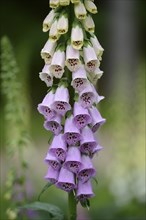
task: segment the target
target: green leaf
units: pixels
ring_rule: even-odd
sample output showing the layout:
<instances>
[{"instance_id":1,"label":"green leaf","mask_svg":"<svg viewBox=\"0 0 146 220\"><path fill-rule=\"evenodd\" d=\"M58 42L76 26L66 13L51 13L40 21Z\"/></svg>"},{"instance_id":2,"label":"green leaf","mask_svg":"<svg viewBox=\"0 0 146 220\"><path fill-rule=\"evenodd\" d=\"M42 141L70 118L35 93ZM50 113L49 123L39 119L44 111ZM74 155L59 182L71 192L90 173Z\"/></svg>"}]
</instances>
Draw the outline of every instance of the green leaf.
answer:
<instances>
[{"instance_id":1,"label":"green leaf","mask_svg":"<svg viewBox=\"0 0 146 220\"><path fill-rule=\"evenodd\" d=\"M34 203L27 204L18 208L23 209L28 209L37 210L44 211L48 212L51 216L51 220L62 220L64 219L64 215L61 210L61 209L54 205L47 203L38 202L34 202Z\"/></svg>"},{"instance_id":2,"label":"green leaf","mask_svg":"<svg viewBox=\"0 0 146 220\"><path fill-rule=\"evenodd\" d=\"M90 206L90 202L89 199L83 199L85 200L80 200L80 205L81 203L82 207L87 208L89 211Z\"/></svg>"},{"instance_id":3,"label":"green leaf","mask_svg":"<svg viewBox=\"0 0 146 220\"><path fill-rule=\"evenodd\" d=\"M43 193L51 186L54 184L50 182L48 182L43 188L39 195L38 196L38 201L40 201L40 198Z\"/></svg>"}]
</instances>

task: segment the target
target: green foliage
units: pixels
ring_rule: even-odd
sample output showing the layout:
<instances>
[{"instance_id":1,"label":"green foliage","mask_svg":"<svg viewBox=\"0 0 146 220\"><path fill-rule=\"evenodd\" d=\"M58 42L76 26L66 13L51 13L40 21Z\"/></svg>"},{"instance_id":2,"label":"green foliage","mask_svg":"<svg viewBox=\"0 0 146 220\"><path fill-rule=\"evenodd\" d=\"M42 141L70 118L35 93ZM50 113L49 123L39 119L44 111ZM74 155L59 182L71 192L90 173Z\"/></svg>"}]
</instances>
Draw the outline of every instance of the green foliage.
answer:
<instances>
[{"instance_id":1,"label":"green foliage","mask_svg":"<svg viewBox=\"0 0 146 220\"><path fill-rule=\"evenodd\" d=\"M54 184L50 182L48 182L43 188L38 197L38 201L40 201L40 198L43 193L51 186Z\"/></svg>"},{"instance_id":2,"label":"green foliage","mask_svg":"<svg viewBox=\"0 0 146 220\"><path fill-rule=\"evenodd\" d=\"M45 211L49 213L50 220L62 220L64 219L64 215L60 209L58 207L48 203L37 202L33 202L35 203L28 204L21 207L19 208L23 209L27 209L38 210Z\"/></svg>"}]
</instances>

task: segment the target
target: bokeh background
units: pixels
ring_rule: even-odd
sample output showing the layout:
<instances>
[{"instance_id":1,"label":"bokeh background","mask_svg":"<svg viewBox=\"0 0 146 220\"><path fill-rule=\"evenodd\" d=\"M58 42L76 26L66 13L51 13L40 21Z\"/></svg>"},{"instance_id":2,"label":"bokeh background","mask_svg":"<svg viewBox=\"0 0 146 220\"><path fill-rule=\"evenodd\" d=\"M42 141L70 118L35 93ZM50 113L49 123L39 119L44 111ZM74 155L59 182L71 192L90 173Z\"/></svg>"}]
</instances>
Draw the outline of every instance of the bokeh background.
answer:
<instances>
[{"instance_id":1,"label":"bokeh background","mask_svg":"<svg viewBox=\"0 0 146 220\"><path fill-rule=\"evenodd\" d=\"M97 135L101 144L105 148L94 159L94 164L97 170L98 186L93 182L94 191L96 195L91 201L91 207L89 211L78 206L79 214L78 220L112 220L116 219L129 220L141 220L145 219L145 118L145 99L146 47L144 35L146 18L145 9L145 1L141 0L104 0L95 2L98 8L98 14L94 16L96 27L96 34L101 44L105 50L101 67L104 72L103 76L98 82L97 86L98 92L106 97L101 103L99 107L102 114L108 121L100 130ZM47 142L49 138L48 132L43 129L43 119L36 110L38 103L40 103L46 93L46 87L44 83L40 81L38 74L43 66L43 61L40 57L40 51L47 39L48 33L41 32L42 26L42 22L49 11L48 0L40 1L38 0L34 1L2 0L0 10L1 31L0 36L7 35L12 43L16 57L20 70L20 79L24 86L27 99L27 107L29 114L29 133L31 137L31 144L25 148L25 158L29 164L29 169L26 174L31 186L31 195L28 202L35 201L38 195L45 183L44 176L47 170L47 166L43 162L48 146ZM1 220L6 219L5 210L9 204L3 199L3 195L5 188L5 179L10 165L7 159L5 147L6 147L4 119L3 120L5 100L1 94L0 116L1 124ZM67 200L67 194L53 187L42 195L41 201L48 202L57 205L66 212Z\"/></svg>"}]
</instances>

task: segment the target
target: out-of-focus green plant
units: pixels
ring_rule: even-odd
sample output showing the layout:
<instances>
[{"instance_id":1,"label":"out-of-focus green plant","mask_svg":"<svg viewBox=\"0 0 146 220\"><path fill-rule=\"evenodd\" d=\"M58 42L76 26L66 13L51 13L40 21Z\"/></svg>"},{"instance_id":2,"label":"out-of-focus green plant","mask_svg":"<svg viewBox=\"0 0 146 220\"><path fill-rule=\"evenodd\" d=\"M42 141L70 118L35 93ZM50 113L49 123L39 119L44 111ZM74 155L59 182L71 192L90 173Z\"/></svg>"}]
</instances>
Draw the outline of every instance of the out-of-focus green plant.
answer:
<instances>
[{"instance_id":1,"label":"out-of-focus green plant","mask_svg":"<svg viewBox=\"0 0 146 220\"><path fill-rule=\"evenodd\" d=\"M4 106L4 127L6 135L6 144L7 160L9 161L9 165L8 172L6 180L6 191L4 197L6 200L11 201L10 207L7 209L6 213L9 219L16 219L17 217L16 204L24 202L26 198L25 183L26 176L27 162L25 161L23 151L30 141L28 133L28 105L26 101L25 91L19 75L20 70L19 69L15 57L12 46L8 38L4 36L1 40L1 88L3 96Z\"/></svg>"}]
</instances>

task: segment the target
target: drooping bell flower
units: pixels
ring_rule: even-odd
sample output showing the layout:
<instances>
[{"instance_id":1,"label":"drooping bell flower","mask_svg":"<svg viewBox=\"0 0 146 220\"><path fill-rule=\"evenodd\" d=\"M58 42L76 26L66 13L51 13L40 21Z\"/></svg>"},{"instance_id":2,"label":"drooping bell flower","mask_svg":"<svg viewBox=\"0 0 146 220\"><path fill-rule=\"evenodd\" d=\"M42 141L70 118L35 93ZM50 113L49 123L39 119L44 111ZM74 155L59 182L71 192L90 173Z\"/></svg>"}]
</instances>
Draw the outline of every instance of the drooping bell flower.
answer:
<instances>
[{"instance_id":1,"label":"drooping bell flower","mask_svg":"<svg viewBox=\"0 0 146 220\"><path fill-rule=\"evenodd\" d=\"M97 144L97 145L93 150L93 152L89 155L91 159L92 158L93 158L95 154L99 152L99 151L103 149L103 147L101 145Z\"/></svg>"},{"instance_id":2,"label":"drooping bell flower","mask_svg":"<svg viewBox=\"0 0 146 220\"><path fill-rule=\"evenodd\" d=\"M84 66L85 65L81 65L79 69L78 69L72 73L72 80L71 84L75 90L78 90L76 91L80 92L85 89L88 83L88 78L87 80L86 72Z\"/></svg>"},{"instance_id":3,"label":"drooping bell flower","mask_svg":"<svg viewBox=\"0 0 146 220\"><path fill-rule=\"evenodd\" d=\"M100 63L98 59L97 60L97 56L94 50L94 49L90 43L85 41L83 49L83 54L85 65L85 67L87 71L92 73L93 72L95 71L96 67L99 67Z\"/></svg>"},{"instance_id":4,"label":"drooping bell flower","mask_svg":"<svg viewBox=\"0 0 146 220\"><path fill-rule=\"evenodd\" d=\"M97 8L93 1L89 0L85 0L84 3L86 8L90 13L95 14L97 13Z\"/></svg>"},{"instance_id":5,"label":"drooping bell flower","mask_svg":"<svg viewBox=\"0 0 146 220\"><path fill-rule=\"evenodd\" d=\"M81 132L82 138L81 142L80 143L80 148L81 152L89 155L89 154L93 152L94 148L97 146L97 142L91 129L87 126L83 128Z\"/></svg>"},{"instance_id":6,"label":"drooping bell flower","mask_svg":"<svg viewBox=\"0 0 146 220\"><path fill-rule=\"evenodd\" d=\"M76 188L75 180L74 178L74 174L70 171L63 167L62 167L59 174L58 181L56 184L57 187L65 191L69 192L74 189Z\"/></svg>"},{"instance_id":7,"label":"drooping bell flower","mask_svg":"<svg viewBox=\"0 0 146 220\"><path fill-rule=\"evenodd\" d=\"M61 86L59 86L56 91L54 99L54 101L51 106L52 108L53 109L59 114L63 116L64 116L67 111L71 109L71 107L69 103L69 93L67 88L63 85Z\"/></svg>"},{"instance_id":8,"label":"drooping bell flower","mask_svg":"<svg viewBox=\"0 0 146 220\"><path fill-rule=\"evenodd\" d=\"M85 19L84 21L83 19L83 24L86 31L92 33L94 33L95 29L95 25L93 20L90 14L88 14Z\"/></svg>"},{"instance_id":9,"label":"drooping bell flower","mask_svg":"<svg viewBox=\"0 0 146 220\"><path fill-rule=\"evenodd\" d=\"M96 86L97 80L100 79L103 74L103 71L98 68L100 67L97 67L95 71L92 73L87 73L87 76L91 83L95 86Z\"/></svg>"},{"instance_id":10,"label":"drooping bell flower","mask_svg":"<svg viewBox=\"0 0 146 220\"><path fill-rule=\"evenodd\" d=\"M99 42L96 36L94 35L92 35L90 39L91 43L92 43L93 47L98 59L101 60L102 60L102 55L104 50L100 43Z\"/></svg>"},{"instance_id":11,"label":"drooping bell flower","mask_svg":"<svg viewBox=\"0 0 146 220\"><path fill-rule=\"evenodd\" d=\"M73 111L74 119L73 118L74 122L74 123L78 129L80 129L91 123L92 119L87 109L83 108L79 102L75 102L74 105Z\"/></svg>"},{"instance_id":12,"label":"drooping bell flower","mask_svg":"<svg viewBox=\"0 0 146 220\"><path fill-rule=\"evenodd\" d=\"M55 42L59 39L60 35L58 32L57 27L58 20L56 19L55 19L52 24L49 32L49 39L53 42Z\"/></svg>"},{"instance_id":13,"label":"drooping bell flower","mask_svg":"<svg viewBox=\"0 0 146 220\"><path fill-rule=\"evenodd\" d=\"M77 71L77 70L80 66L80 60L79 56L80 58L79 50L74 49L71 44L68 44L66 50L66 65L71 72L76 71Z\"/></svg>"},{"instance_id":14,"label":"drooping bell flower","mask_svg":"<svg viewBox=\"0 0 146 220\"><path fill-rule=\"evenodd\" d=\"M67 12L66 14L65 12L61 14L58 20L57 26L57 30L60 35L64 34L68 32L68 17Z\"/></svg>"},{"instance_id":15,"label":"drooping bell flower","mask_svg":"<svg viewBox=\"0 0 146 220\"><path fill-rule=\"evenodd\" d=\"M101 125L105 123L106 119L102 118L101 114L100 113L97 109L96 107L92 106L93 107L89 109L90 116L92 117L91 128L92 126L92 131L95 132L96 132Z\"/></svg>"},{"instance_id":16,"label":"drooping bell flower","mask_svg":"<svg viewBox=\"0 0 146 220\"><path fill-rule=\"evenodd\" d=\"M79 180L78 182L77 191L77 195L76 195L78 200L84 201L85 200L94 196L94 194L92 190L91 180L90 182L90 180L86 181L88 182L82 183L83 182Z\"/></svg>"},{"instance_id":17,"label":"drooping bell flower","mask_svg":"<svg viewBox=\"0 0 146 220\"><path fill-rule=\"evenodd\" d=\"M51 40L48 40L41 51L41 56L43 60L44 58L44 61L46 64L50 64L56 47L56 42L52 42Z\"/></svg>"},{"instance_id":18,"label":"drooping bell flower","mask_svg":"<svg viewBox=\"0 0 146 220\"><path fill-rule=\"evenodd\" d=\"M59 172L60 171L55 169L51 166L49 166L48 169L47 173L44 178L50 182L54 184L58 181Z\"/></svg>"},{"instance_id":19,"label":"drooping bell flower","mask_svg":"<svg viewBox=\"0 0 146 220\"><path fill-rule=\"evenodd\" d=\"M61 168L61 164L59 160L54 156L48 152L45 158L45 162L53 168L53 169L58 170Z\"/></svg>"},{"instance_id":20,"label":"drooping bell flower","mask_svg":"<svg viewBox=\"0 0 146 220\"><path fill-rule=\"evenodd\" d=\"M65 142L63 138L63 135L61 134L57 135L59 136L54 136L53 140L49 149L49 152L53 155L59 160L64 161L66 156L67 147Z\"/></svg>"},{"instance_id":21,"label":"drooping bell flower","mask_svg":"<svg viewBox=\"0 0 146 220\"><path fill-rule=\"evenodd\" d=\"M53 22L53 20L55 16L56 15L55 10L52 9L46 17L43 22L43 32L47 32L50 28Z\"/></svg>"},{"instance_id":22,"label":"drooping bell flower","mask_svg":"<svg viewBox=\"0 0 146 220\"><path fill-rule=\"evenodd\" d=\"M39 75L40 79L46 83L47 87L51 87L53 84L53 77L49 69L50 65L47 65L47 64L43 67L42 72L39 73Z\"/></svg>"},{"instance_id":23,"label":"drooping bell flower","mask_svg":"<svg viewBox=\"0 0 146 220\"><path fill-rule=\"evenodd\" d=\"M91 84L89 82L86 87L79 93L79 102L81 103L82 107L87 108L91 107L94 102L96 98L96 95L94 90L93 89Z\"/></svg>"},{"instance_id":24,"label":"drooping bell flower","mask_svg":"<svg viewBox=\"0 0 146 220\"><path fill-rule=\"evenodd\" d=\"M62 76L64 72L65 61L65 57L64 46L63 47L60 45L59 45L56 50L53 56L52 61L50 66L50 70L54 76L55 78L59 78L59 80Z\"/></svg>"},{"instance_id":25,"label":"drooping bell flower","mask_svg":"<svg viewBox=\"0 0 146 220\"><path fill-rule=\"evenodd\" d=\"M92 177L95 176L96 172L93 166L91 159L90 160L89 156L85 155L82 155L81 160L82 164L80 170L78 174L78 179L83 183L87 181Z\"/></svg>"},{"instance_id":26,"label":"drooping bell flower","mask_svg":"<svg viewBox=\"0 0 146 220\"><path fill-rule=\"evenodd\" d=\"M51 8L57 8L59 5L59 0L50 0L50 3L49 4Z\"/></svg>"},{"instance_id":27,"label":"drooping bell flower","mask_svg":"<svg viewBox=\"0 0 146 220\"><path fill-rule=\"evenodd\" d=\"M70 118L66 118L64 129L64 139L67 143L67 144L71 145L75 145L77 142L81 140L81 135L79 130L74 123L73 118L73 116L68 117Z\"/></svg>"},{"instance_id":28,"label":"drooping bell flower","mask_svg":"<svg viewBox=\"0 0 146 220\"><path fill-rule=\"evenodd\" d=\"M92 90L94 92L94 96L95 96L94 102L97 104L106 97L102 96L100 96L97 92L94 86L91 84Z\"/></svg>"},{"instance_id":29,"label":"drooping bell flower","mask_svg":"<svg viewBox=\"0 0 146 220\"><path fill-rule=\"evenodd\" d=\"M82 28L80 24L76 22L74 22L72 27L71 34L71 43L73 48L79 50L82 48L84 39L83 32Z\"/></svg>"},{"instance_id":30,"label":"drooping bell flower","mask_svg":"<svg viewBox=\"0 0 146 220\"><path fill-rule=\"evenodd\" d=\"M81 167L81 154L79 148L75 146L70 146L68 149L66 159L64 165L65 168L76 174L78 173Z\"/></svg>"},{"instance_id":31,"label":"drooping bell flower","mask_svg":"<svg viewBox=\"0 0 146 220\"><path fill-rule=\"evenodd\" d=\"M70 0L60 0L60 5L62 6L66 6L70 4Z\"/></svg>"},{"instance_id":32,"label":"drooping bell flower","mask_svg":"<svg viewBox=\"0 0 146 220\"><path fill-rule=\"evenodd\" d=\"M38 110L40 114L42 114L45 118L46 119L50 120L56 115L55 111L51 108L51 104L53 103L54 99L54 94L51 90L45 97L42 102L43 103L38 104L37 110Z\"/></svg>"},{"instance_id":33,"label":"drooping bell flower","mask_svg":"<svg viewBox=\"0 0 146 220\"><path fill-rule=\"evenodd\" d=\"M80 20L84 20L86 17L87 12L86 11L84 4L80 1L78 4L74 4L74 10L76 18Z\"/></svg>"},{"instance_id":34,"label":"drooping bell flower","mask_svg":"<svg viewBox=\"0 0 146 220\"><path fill-rule=\"evenodd\" d=\"M62 130L61 121L61 116L59 115L55 115L54 117L49 120L46 120L44 123L44 127L45 129L50 131L54 133L54 135L58 135L61 131Z\"/></svg>"}]
</instances>

